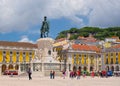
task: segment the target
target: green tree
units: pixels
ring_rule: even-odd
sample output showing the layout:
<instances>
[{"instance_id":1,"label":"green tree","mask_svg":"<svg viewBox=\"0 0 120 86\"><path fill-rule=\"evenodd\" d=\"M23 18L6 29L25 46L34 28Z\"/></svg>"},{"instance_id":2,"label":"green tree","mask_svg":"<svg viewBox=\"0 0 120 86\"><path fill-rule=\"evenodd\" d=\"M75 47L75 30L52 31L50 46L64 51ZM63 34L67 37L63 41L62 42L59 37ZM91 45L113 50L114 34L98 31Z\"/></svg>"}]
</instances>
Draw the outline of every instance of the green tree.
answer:
<instances>
[{"instance_id":1,"label":"green tree","mask_svg":"<svg viewBox=\"0 0 120 86\"><path fill-rule=\"evenodd\" d=\"M96 38L102 40L106 38L106 37L110 37L115 36L115 35L120 37L120 27L110 27L106 28L92 27L84 27L79 29L75 28L70 28L70 30L67 30L60 32L56 38L62 38L67 37L67 33L70 33L71 35L70 39L72 40L73 39L77 39L78 36L82 36L86 37L90 36L88 35L91 34Z\"/></svg>"},{"instance_id":2,"label":"green tree","mask_svg":"<svg viewBox=\"0 0 120 86\"><path fill-rule=\"evenodd\" d=\"M119 30L116 34L116 37L117 35L120 39L120 32Z\"/></svg>"},{"instance_id":3,"label":"green tree","mask_svg":"<svg viewBox=\"0 0 120 86\"><path fill-rule=\"evenodd\" d=\"M56 38L56 39L65 38L67 36L64 34L59 34Z\"/></svg>"},{"instance_id":4,"label":"green tree","mask_svg":"<svg viewBox=\"0 0 120 86\"><path fill-rule=\"evenodd\" d=\"M79 35L73 35L68 39L70 40L77 39Z\"/></svg>"},{"instance_id":5,"label":"green tree","mask_svg":"<svg viewBox=\"0 0 120 86\"><path fill-rule=\"evenodd\" d=\"M69 33L74 34L74 33L78 33L79 30L76 28L71 28L69 31Z\"/></svg>"},{"instance_id":6,"label":"green tree","mask_svg":"<svg viewBox=\"0 0 120 86\"><path fill-rule=\"evenodd\" d=\"M81 36L88 37L89 35L89 33L87 32L82 32L78 35Z\"/></svg>"}]
</instances>

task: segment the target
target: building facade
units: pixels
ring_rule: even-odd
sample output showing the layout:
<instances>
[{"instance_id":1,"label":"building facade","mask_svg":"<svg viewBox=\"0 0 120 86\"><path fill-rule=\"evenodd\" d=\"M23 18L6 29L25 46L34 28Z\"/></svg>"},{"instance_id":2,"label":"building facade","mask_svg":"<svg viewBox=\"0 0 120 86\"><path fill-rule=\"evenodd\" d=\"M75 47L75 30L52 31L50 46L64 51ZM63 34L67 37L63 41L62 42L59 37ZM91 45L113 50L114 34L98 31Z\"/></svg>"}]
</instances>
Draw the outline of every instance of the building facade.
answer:
<instances>
[{"instance_id":1,"label":"building facade","mask_svg":"<svg viewBox=\"0 0 120 86\"><path fill-rule=\"evenodd\" d=\"M26 70L30 64L32 59L34 59L35 53L35 51L37 48L36 44L27 43L19 42L12 42L0 41L0 66L1 74L7 69L12 69L20 71L18 72L22 72L26 71Z\"/></svg>"},{"instance_id":2,"label":"building facade","mask_svg":"<svg viewBox=\"0 0 120 86\"><path fill-rule=\"evenodd\" d=\"M104 62L104 68L108 71L119 71L120 69L120 44L116 44L118 45L115 45L109 48L105 48L103 52Z\"/></svg>"},{"instance_id":3,"label":"building facade","mask_svg":"<svg viewBox=\"0 0 120 86\"><path fill-rule=\"evenodd\" d=\"M88 72L92 71L96 71L101 70L101 60L100 53L100 49L95 46L88 45L76 44L72 44L68 49L63 52L63 57L66 58L66 60L65 58L67 64L71 64L67 67L69 67L69 70L71 70L75 71L79 69L79 70L84 71L88 71Z\"/></svg>"},{"instance_id":4,"label":"building facade","mask_svg":"<svg viewBox=\"0 0 120 86\"><path fill-rule=\"evenodd\" d=\"M39 41L39 43L37 44L28 43L20 42L12 42L0 41L0 71L2 75L6 69L12 69L17 70L22 73L22 72L26 72L26 71L29 66L33 66L32 67L33 72L45 72L45 70L49 71L50 69L54 70L55 67L58 72L64 70L71 70L75 71L78 70L91 72L89 71L100 71L104 70L111 71L117 72L115 71L120 71L120 44L110 45L112 46L107 47L103 45L102 47L99 47L99 45L83 44L73 42L75 41L70 41L66 39L64 39L56 40L55 42L51 42L49 43L47 39L49 38L44 39L46 40ZM47 58L49 57L50 59ZM44 66L43 64L44 62ZM49 75L48 73L47 75ZM49 45L50 44L50 47ZM49 47L46 47L47 46Z\"/></svg>"}]
</instances>

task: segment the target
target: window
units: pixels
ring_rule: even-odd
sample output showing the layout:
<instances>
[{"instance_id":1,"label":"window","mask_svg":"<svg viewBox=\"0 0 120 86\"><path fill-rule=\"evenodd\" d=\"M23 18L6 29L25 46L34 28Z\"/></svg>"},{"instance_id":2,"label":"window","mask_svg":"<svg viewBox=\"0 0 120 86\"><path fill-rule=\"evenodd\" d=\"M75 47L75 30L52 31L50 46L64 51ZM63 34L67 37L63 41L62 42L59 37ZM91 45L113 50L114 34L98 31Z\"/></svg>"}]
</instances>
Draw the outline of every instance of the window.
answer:
<instances>
[{"instance_id":1,"label":"window","mask_svg":"<svg viewBox=\"0 0 120 86\"><path fill-rule=\"evenodd\" d=\"M23 52L23 55L25 55L25 52Z\"/></svg>"},{"instance_id":2,"label":"window","mask_svg":"<svg viewBox=\"0 0 120 86\"><path fill-rule=\"evenodd\" d=\"M48 54L51 55L51 51L49 49Z\"/></svg>"},{"instance_id":3,"label":"window","mask_svg":"<svg viewBox=\"0 0 120 86\"><path fill-rule=\"evenodd\" d=\"M93 55L90 56L93 57Z\"/></svg>"},{"instance_id":4,"label":"window","mask_svg":"<svg viewBox=\"0 0 120 86\"><path fill-rule=\"evenodd\" d=\"M85 57L84 61L85 59L84 64L86 64L86 60L87 60Z\"/></svg>"},{"instance_id":5,"label":"window","mask_svg":"<svg viewBox=\"0 0 120 86\"><path fill-rule=\"evenodd\" d=\"M108 58L106 58L106 64L108 64Z\"/></svg>"},{"instance_id":6,"label":"window","mask_svg":"<svg viewBox=\"0 0 120 86\"><path fill-rule=\"evenodd\" d=\"M14 52L10 51L10 55L11 54Z\"/></svg>"},{"instance_id":7,"label":"window","mask_svg":"<svg viewBox=\"0 0 120 86\"><path fill-rule=\"evenodd\" d=\"M101 56L102 55L98 55L99 59Z\"/></svg>"},{"instance_id":8,"label":"window","mask_svg":"<svg viewBox=\"0 0 120 86\"><path fill-rule=\"evenodd\" d=\"M32 55L31 51L29 54L30 55Z\"/></svg>"},{"instance_id":9,"label":"window","mask_svg":"<svg viewBox=\"0 0 120 86\"><path fill-rule=\"evenodd\" d=\"M79 58L79 64L81 64L81 58Z\"/></svg>"},{"instance_id":10,"label":"window","mask_svg":"<svg viewBox=\"0 0 120 86\"><path fill-rule=\"evenodd\" d=\"M93 59L92 58L90 59L91 61L90 60L91 63L92 65L93 63Z\"/></svg>"},{"instance_id":11,"label":"window","mask_svg":"<svg viewBox=\"0 0 120 86\"><path fill-rule=\"evenodd\" d=\"M105 55L108 56L108 54Z\"/></svg>"},{"instance_id":12,"label":"window","mask_svg":"<svg viewBox=\"0 0 120 86\"><path fill-rule=\"evenodd\" d=\"M19 53L20 52L17 52L17 56Z\"/></svg>"},{"instance_id":13,"label":"window","mask_svg":"<svg viewBox=\"0 0 120 86\"><path fill-rule=\"evenodd\" d=\"M118 58L116 58L116 64L118 64Z\"/></svg>"},{"instance_id":14,"label":"window","mask_svg":"<svg viewBox=\"0 0 120 86\"><path fill-rule=\"evenodd\" d=\"M113 53L111 53L111 56L113 56Z\"/></svg>"},{"instance_id":15,"label":"window","mask_svg":"<svg viewBox=\"0 0 120 86\"><path fill-rule=\"evenodd\" d=\"M113 64L113 58L111 58L111 64Z\"/></svg>"},{"instance_id":16,"label":"window","mask_svg":"<svg viewBox=\"0 0 120 86\"><path fill-rule=\"evenodd\" d=\"M6 51L3 51L3 54L6 54Z\"/></svg>"}]
</instances>

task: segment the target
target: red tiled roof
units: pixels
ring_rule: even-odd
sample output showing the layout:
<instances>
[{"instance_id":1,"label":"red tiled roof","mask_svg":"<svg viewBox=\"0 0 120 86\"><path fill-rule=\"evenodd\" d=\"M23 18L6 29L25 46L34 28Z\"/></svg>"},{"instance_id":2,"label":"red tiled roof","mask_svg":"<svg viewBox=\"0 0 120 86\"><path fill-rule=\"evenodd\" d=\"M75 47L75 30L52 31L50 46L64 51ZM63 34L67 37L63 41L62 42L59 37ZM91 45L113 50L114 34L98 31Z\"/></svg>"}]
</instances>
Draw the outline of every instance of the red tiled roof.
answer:
<instances>
[{"instance_id":1,"label":"red tiled roof","mask_svg":"<svg viewBox=\"0 0 120 86\"><path fill-rule=\"evenodd\" d=\"M79 36L78 39L80 40L84 40L84 42L96 42L98 40L93 37L85 37Z\"/></svg>"},{"instance_id":2,"label":"red tiled roof","mask_svg":"<svg viewBox=\"0 0 120 86\"><path fill-rule=\"evenodd\" d=\"M111 38L119 39L119 37L117 36L112 36Z\"/></svg>"},{"instance_id":3,"label":"red tiled roof","mask_svg":"<svg viewBox=\"0 0 120 86\"><path fill-rule=\"evenodd\" d=\"M120 44L118 44L112 47L113 48L120 48Z\"/></svg>"},{"instance_id":4,"label":"red tiled roof","mask_svg":"<svg viewBox=\"0 0 120 86\"><path fill-rule=\"evenodd\" d=\"M26 42L12 42L4 41L0 41L0 46L3 46L8 47L6 46L14 47L18 47L31 48L37 48L37 44L34 44Z\"/></svg>"},{"instance_id":5,"label":"red tiled roof","mask_svg":"<svg viewBox=\"0 0 120 86\"><path fill-rule=\"evenodd\" d=\"M80 36L76 39L84 39L86 37Z\"/></svg>"},{"instance_id":6,"label":"red tiled roof","mask_svg":"<svg viewBox=\"0 0 120 86\"><path fill-rule=\"evenodd\" d=\"M97 46L91 45L79 44L73 44L72 47L72 49L77 50L92 51L98 51L96 52L100 51L100 47L99 49Z\"/></svg>"}]
</instances>

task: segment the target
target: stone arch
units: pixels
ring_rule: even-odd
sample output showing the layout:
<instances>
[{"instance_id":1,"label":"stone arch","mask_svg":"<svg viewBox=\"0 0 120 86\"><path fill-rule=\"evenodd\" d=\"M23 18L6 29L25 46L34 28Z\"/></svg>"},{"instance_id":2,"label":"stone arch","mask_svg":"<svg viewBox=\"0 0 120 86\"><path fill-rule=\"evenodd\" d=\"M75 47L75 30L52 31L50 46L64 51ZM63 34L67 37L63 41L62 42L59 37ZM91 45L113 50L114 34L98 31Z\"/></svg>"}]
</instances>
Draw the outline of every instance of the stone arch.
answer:
<instances>
[{"instance_id":1,"label":"stone arch","mask_svg":"<svg viewBox=\"0 0 120 86\"><path fill-rule=\"evenodd\" d=\"M51 55L51 50L49 50L48 53L48 55Z\"/></svg>"},{"instance_id":2,"label":"stone arch","mask_svg":"<svg viewBox=\"0 0 120 86\"><path fill-rule=\"evenodd\" d=\"M114 66L111 66L111 71L114 71Z\"/></svg>"},{"instance_id":3,"label":"stone arch","mask_svg":"<svg viewBox=\"0 0 120 86\"><path fill-rule=\"evenodd\" d=\"M109 71L109 66L108 67L107 65L106 70Z\"/></svg>"},{"instance_id":4,"label":"stone arch","mask_svg":"<svg viewBox=\"0 0 120 86\"><path fill-rule=\"evenodd\" d=\"M80 67L79 65L78 70L81 71L81 66Z\"/></svg>"},{"instance_id":5,"label":"stone arch","mask_svg":"<svg viewBox=\"0 0 120 86\"><path fill-rule=\"evenodd\" d=\"M87 69L87 67L85 65L83 69L85 72Z\"/></svg>"},{"instance_id":6,"label":"stone arch","mask_svg":"<svg viewBox=\"0 0 120 86\"><path fill-rule=\"evenodd\" d=\"M13 69L13 65L11 63L8 67L8 69Z\"/></svg>"},{"instance_id":7,"label":"stone arch","mask_svg":"<svg viewBox=\"0 0 120 86\"><path fill-rule=\"evenodd\" d=\"M2 66L2 74L7 68L7 67L4 63Z\"/></svg>"},{"instance_id":8,"label":"stone arch","mask_svg":"<svg viewBox=\"0 0 120 86\"><path fill-rule=\"evenodd\" d=\"M75 65L73 68L74 73L76 70L77 72L77 67Z\"/></svg>"},{"instance_id":9,"label":"stone arch","mask_svg":"<svg viewBox=\"0 0 120 86\"><path fill-rule=\"evenodd\" d=\"M94 67L90 66L90 71L93 71L93 68Z\"/></svg>"},{"instance_id":10,"label":"stone arch","mask_svg":"<svg viewBox=\"0 0 120 86\"><path fill-rule=\"evenodd\" d=\"M17 63L15 66L15 70L18 70L19 69L19 65Z\"/></svg>"},{"instance_id":11,"label":"stone arch","mask_svg":"<svg viewBox=\"0 0 120 86\"><path fill-rule=\"evenodd\" d=\"M119 66L116 66L116 71L119 71Z\"/></svg>"}]
</instances>

